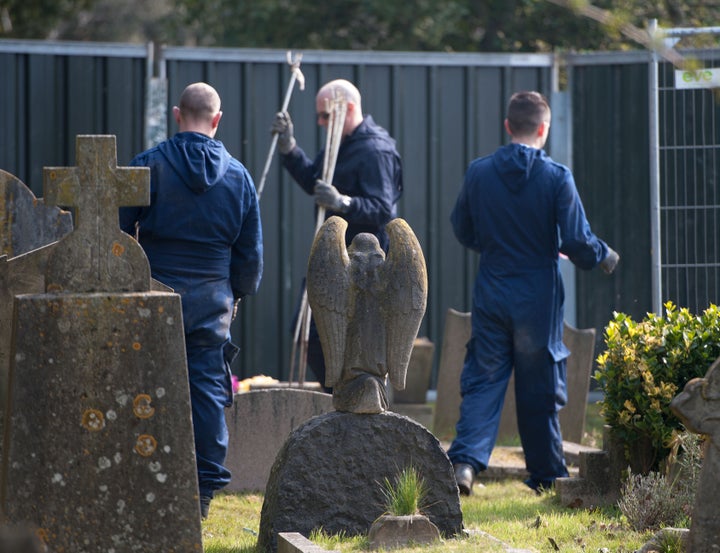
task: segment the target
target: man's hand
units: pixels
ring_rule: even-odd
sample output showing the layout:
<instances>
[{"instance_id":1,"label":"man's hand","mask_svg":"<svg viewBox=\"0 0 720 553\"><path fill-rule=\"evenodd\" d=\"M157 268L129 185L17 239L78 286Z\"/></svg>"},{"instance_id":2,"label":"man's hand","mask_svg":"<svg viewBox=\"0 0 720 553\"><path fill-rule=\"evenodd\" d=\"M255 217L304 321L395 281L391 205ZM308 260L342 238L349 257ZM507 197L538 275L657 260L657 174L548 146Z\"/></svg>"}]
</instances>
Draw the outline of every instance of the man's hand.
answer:
<instances>
[{"instance_id":1,"label":"man's hand","mask_svg":"<svg viewBox=\"0 0 720 553\"><path fill-rule=\"evenodd\" d=\"M608 253L607 255L600 264L601 269L607 274L611 274L614 270L619 260L619 254L609 247L608 248Z\"/></svg>"},{"instance_id":2,"label":"man's hand","mask_svg":"<svg viewBox=\"0 0 720 553\"><path fill-rule=\"evenodd\" d=\"M321 206L336 212L343 213L347 212L351 203L351 197L346 195L340 194L338 190L332 185L318 179L314 188L314 198L316 203Z\"/></svg>"},{"instance_id":3,"label":"man's hand","mask_svg":"<svg viewBox=\"0 0 720 553\"><path fill-rule=\"evenodd\" d=\"M292 121L288 112L286 111L276 113L275 118L271 126L271 133L278 135L278 148L281 154L286 154L293 150L296 145L296 141L294 137L294 129Z\"/></svg>"}]
</instances>

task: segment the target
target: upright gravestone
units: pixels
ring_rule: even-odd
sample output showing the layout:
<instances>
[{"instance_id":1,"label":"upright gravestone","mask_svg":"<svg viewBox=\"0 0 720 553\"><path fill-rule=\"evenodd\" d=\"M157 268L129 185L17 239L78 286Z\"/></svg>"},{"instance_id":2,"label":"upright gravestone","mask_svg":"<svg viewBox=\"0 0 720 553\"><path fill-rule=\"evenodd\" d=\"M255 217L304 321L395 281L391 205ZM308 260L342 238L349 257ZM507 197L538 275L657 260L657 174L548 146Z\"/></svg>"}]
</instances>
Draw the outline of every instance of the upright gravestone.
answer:
<instances>
[{"instance_id":1,"label":"upright gravestone","mask_svg":"<svg viewBox=\"0 0 720 553\"><path fill-rule=\"evenodd\" d=\"M119 205L146 205L149 199L149 171L145 168L117 168L114 136L78 136L77 141L77 167L44 169L45 201L76 207L76 229L53 247L47 258L44 293L15 296L5 457L0 492L7 521L35 525L51 551L82 553L112 551L197 553L202 550L197 486L180 295L151 290L150 267L140 246L117 227Z\"/></svg>"},{"instance_id":2,"label":"upright gravestone","mask_svg":"<svg viewBox=\"0 0 720 553\"><path fill-rule=\"evenodd\" d=\"M462 398L460 392L460 378L463 367L467 344L471 336L471 313L462 313L449 308L446 316L437 387L437 400L432 431L441 439L451 439L454 434L455 425L459 417L459 409ZM576 329L565 322L563 341L571 352L567 360L567 403L560 413L560 422L564 441L580 443L584 432L585 418L591 373L592 369L595 338L595 329ZM517 437L516 405L513 374L509 382L504 401L498 433L498 439Z\"/></svg>"},{"instance_id":3,"label":"upright gravestone","mask_svg":"<svg viewBox=\"0 0 720 553\"><path fill-rule=\"evenodd\" d=\"M55 242L72 231L72 220L70 212L62 210L55 206L46 206L42 198L37 198L27 186L14 176L0 169L0 436L3 435L4 412L7 394L7 382L12 322L13 296L19 293L41 292L44 279L43 273L49 250L46 246ZM10 270L11 266L10 260L18 259L11 265L18 270ZM0 440L0 461L2 458L2 440ZM27 254L33 250L36 254Z\"/></svg>"},{"instance_id":4,"label":"upright gravestone","mask_svg":"<svg viewBox=\"0 0 720 553\"><path fill-rule=\"evenodd\" d=\"M0 255L5 255L11 258L39 248L56 241L69 233L72 229L72 218L70 212L63 210L56 206L49 206L45 205L43 198L37 198L29 188L17 178L9 173L0 170Z\"/></svg>"}]
</instances>

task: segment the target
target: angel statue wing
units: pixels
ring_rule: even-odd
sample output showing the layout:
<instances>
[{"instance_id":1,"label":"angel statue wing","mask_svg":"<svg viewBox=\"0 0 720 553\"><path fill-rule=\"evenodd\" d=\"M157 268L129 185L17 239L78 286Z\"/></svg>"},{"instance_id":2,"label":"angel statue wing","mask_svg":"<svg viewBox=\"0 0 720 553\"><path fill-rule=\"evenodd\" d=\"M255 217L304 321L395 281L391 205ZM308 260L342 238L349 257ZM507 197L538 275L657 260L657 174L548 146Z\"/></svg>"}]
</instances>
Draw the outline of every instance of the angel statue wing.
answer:
<instances>
[{"instance_id":1,"label":"angel statue wing","mask_svg":"<svg viewBox=\"0 0 720 553\"><path fill-rule=\"evenodd\" d=\"M416 236L405 220L398 218L391 221L386 227L389 238L389 251L383 267L383 280L386 284L383 312L387 338L387 365L389 378L394 388L400 390L404 389L407 369L414 342L426 309L428 284L426 264L422 250Z\"/></svg>"},{"instance_id":2,"label":"angel statue wing","mask_svg":"<svg viewBox=\"0 0 720 553\"><path fill-rule=\"evenodd\" d=\"M306 282L308 299L319 335L326 366L325 386L332 387L339 381L342 373L348 321L347 312L349 281L348 267L349 259L345 243L345 237L347 222L340 217L332 216L325 221L316 234L309 257Z\"/></svg>"}]
</instances>

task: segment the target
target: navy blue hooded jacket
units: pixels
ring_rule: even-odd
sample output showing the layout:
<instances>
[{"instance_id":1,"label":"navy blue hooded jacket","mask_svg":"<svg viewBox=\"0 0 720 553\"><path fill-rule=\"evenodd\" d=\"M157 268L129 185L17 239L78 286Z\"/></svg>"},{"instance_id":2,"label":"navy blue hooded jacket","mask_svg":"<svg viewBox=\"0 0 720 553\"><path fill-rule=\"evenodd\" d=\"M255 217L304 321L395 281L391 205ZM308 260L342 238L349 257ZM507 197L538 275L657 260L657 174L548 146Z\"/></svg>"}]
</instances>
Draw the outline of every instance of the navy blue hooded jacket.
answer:
<instances>
[{"instance_id":1,"label":"navy blue hooded jacket","mask_svg":"<svg viewBox=\"0 0 720 553\"><path fill-rule=\"evenodd\" d=\"M121 208L120 225L125 232L135 235L135 222L139 224L139 240L149 259L153 278L171 287L182 296L185 332L188 345L218 345L229 339L233 301L257 292L263 269L263 247L261 221L257 196L251 176L243 165L229 154L221 142L196 132L180 132L170 139L136 156L131 162L131 166L146 166L151 168L151 204L145 207Z\"/></svg>"},{"instance_id":2,"label":"navy blue hooded jacket","mask_svg":"<svg viewBox=\"0 0 720 553\"><path fill-rule=\"evenodd\" d=\"M360 125L349 135L344 137L340 145L332 184L343 194L353 198L349 210L341 214L327 209L326 218L336 214L349 222L345 241L349 245L354 236L362 232L376 234L382 247L387 251L388 239L384 226L398 215L396 205L402 193L403 186L401 161L393 139L386 130L376 124L371 115L366 115ZM299 146L281 157L283 164L292 176L307 193L312 195L316 180L322 178L324 149L320 151L313 162Z\"/></svg>"},{"instance_id":3,"label":"navy blue hooded jacket","mask_svg":"<svg viewBox=\"0 0 720 553\"><path fill-rule=\"evenodd\" d=\"M557 361L569 355L562 341L564 292L558 264L558 254L563 253L579 268L589 270L599 264L608 254L608 246L592 233L570 169L550 159L544 151L519 144L509 144L498 149L494 154L474 160L466 172L464 183L451 216L455 236L466 247L480 253L479 267L474 290L474 306L482 305L484 310L491 306L509 310L516 306L534 305L538 312L526 314L534 326L533 341L546 344Z\"/></svg>"}]
</instances>

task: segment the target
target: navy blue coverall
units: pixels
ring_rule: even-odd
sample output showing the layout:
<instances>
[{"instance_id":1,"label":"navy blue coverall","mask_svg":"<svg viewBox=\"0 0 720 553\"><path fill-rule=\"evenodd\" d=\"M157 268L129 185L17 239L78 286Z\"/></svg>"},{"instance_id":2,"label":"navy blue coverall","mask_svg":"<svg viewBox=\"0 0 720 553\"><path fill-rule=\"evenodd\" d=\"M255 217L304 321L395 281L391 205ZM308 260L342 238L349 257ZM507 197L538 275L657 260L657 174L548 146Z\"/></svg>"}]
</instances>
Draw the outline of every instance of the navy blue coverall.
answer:
<instances>
[{"instance_id":1,"label":"navy blue coverall","mask_svg":"<svg viewBox=\"0 0 720 553\"><path fill-rule=\"evenodd\" d=\"M498 149L494 154L474 160L470 165L451 217L454 234L464 246L481 254L473 292L472 330L461 378L462 400L455 438L448 452L451 462L471 464L476 473L486 469L497 435L507 385L514 367L518 428L530 477L526 483L533 488L550 487L556 478L567 476L558 412L567 403L566 362L569 352L563 343L564 290L558 260L559 253L563 253L578 267L585 270L594 269L608 254L608 246L592 233L570 169L552 160L543 150L520 144L509 144Z\"/></svg>"},{"instance_id":2,"label":"navy blue coverall","mask_svg":"<svg viewBox=\"0 0 720 553\"><path fill-rule=\"evenodd\" d=\"M346 234L346 246L359 233L366 232L374 234L378 239L382 248L387 252L389 240L384 226L397 216L397 203L402 194L403 184L401 160L393 139L386 130L376 124L370 114L365 116L359 126L342 140L339 149L332 183L340 193L352 197L349 209L344 213L326 210L326 219L333 215L340 216L348 222ZM283 164L293 178L311 196L317 179L322 179L324 148L312 161L298 145L289 153L281 156ZM325 367L321 348L313 320L311 326L308 347L308 363L320 382L324 387Z\"/></svg>"},{"instance_id":3,"label":"navy blue coverall","mask_svg":"<svg viewBox=\"0 0 720 553\"><path fill-rule=\"evenodd\" d=\"M263 247L261 221L257 196L252 178L244 166L228 152L220 141L196 132L179 132L174 137L134 157L130 166L146 166L151 168L151 204L145 207L120 208L120 225L124 231L134 235L136 222L139 228L138 239L149 259L152 277L172 288L181 296L200 496L213 498L214 492L229 484L231 473L224 465L228 444L228 433L223 409L232 403L230 364L238 349L229 341L234 302L257 291L263 271Z\"/></svg>"}]
</instances>

